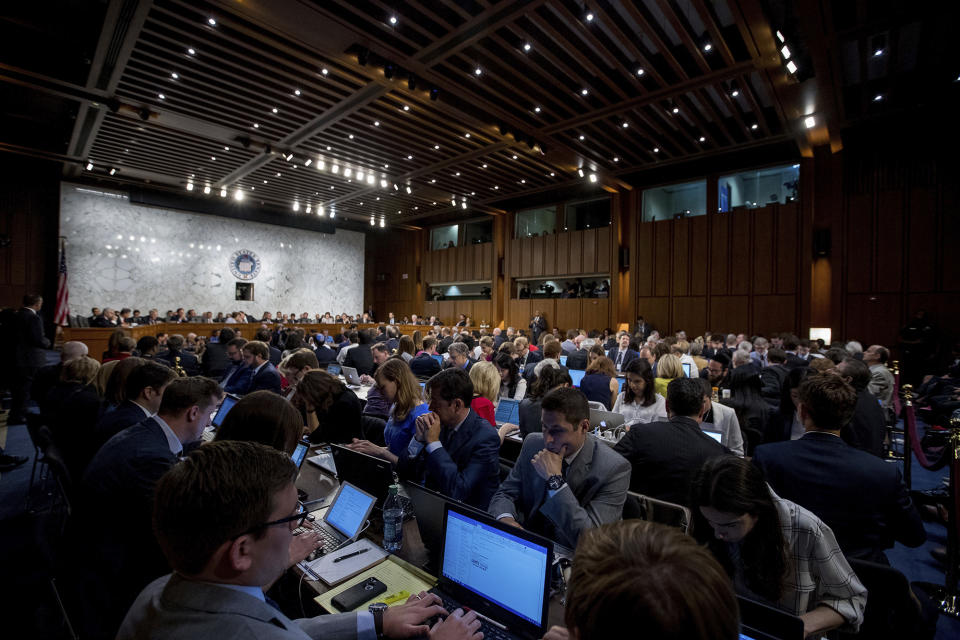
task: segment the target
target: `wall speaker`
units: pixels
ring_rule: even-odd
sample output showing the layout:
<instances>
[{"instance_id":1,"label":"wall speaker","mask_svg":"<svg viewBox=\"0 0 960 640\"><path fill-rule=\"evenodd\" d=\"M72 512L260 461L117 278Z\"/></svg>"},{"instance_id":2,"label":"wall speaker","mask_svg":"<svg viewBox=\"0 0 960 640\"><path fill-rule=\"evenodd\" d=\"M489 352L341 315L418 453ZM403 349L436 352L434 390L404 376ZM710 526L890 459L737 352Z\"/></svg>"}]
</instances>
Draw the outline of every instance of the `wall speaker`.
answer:
<instances>
[{"instance_id":1,"label":"wall speaker","mask_svg":"<svg viewBox=\"0 0 960 640\"><path fill-rule=\"evenodd\" d=\"M820 229L818 230L814 230L812 240L814 258L825 258L830 256L831 248L831 233L829 229Z\"/></svg>"}]
</instances>

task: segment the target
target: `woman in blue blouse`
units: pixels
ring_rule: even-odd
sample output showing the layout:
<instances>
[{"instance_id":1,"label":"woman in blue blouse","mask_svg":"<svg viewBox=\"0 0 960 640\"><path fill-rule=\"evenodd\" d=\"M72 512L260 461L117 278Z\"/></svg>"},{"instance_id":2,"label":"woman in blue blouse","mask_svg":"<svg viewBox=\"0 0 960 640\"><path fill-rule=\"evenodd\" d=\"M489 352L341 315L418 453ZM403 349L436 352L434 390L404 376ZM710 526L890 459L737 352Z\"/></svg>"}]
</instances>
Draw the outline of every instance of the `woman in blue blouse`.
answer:
<instances>
[{"instance_id":1,"label":"woman in blue blouse","mask_svg":"<svg viewBox=\"0 0 960 640\"><path fill-rule=\"evenodd\" d=\"M428 411L428 404L423 400L421 388L417 380L404 360L395 357L387 360L378 368L375 376L376 382L386 401L391 402L390 414L384 430L385 448L365 440L354 440L351 448L389 461L396 465L399 454L407 448L415 432L415 419Z\"/></svg>"}]
</instances>

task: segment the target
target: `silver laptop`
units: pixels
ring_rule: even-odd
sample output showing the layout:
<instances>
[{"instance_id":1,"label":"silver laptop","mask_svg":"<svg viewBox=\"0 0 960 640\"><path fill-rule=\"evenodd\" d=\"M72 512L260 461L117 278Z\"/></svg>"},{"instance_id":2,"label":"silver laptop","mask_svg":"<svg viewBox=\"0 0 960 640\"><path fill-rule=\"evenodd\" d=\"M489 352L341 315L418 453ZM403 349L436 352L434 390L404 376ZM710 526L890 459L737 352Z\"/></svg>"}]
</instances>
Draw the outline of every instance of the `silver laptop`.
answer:
<instances>
[{"instance_id":1,"label":"silver laptop","mask_svg":"<svg viewBox=\"0 0 960 640\"><path fill-rule=\"evenodd\" d=\"M361 386L361 381L357 369L353 368L354 367L342 366L342 373L348 385L355 386Z\"/></svg>"},{"instance_id":2,"label":"silver laptop","mask_svg":"<svg viewBox=\"0 0 960 640\"><path fill-rule=\"evenodd\" d=\"M372 495L347 482L343 482L321 522L315 524L314 528L319 532L323 541L323 553L329 553L356 539L363 529L376 502L376 498Z\"/></svg>"},{"instance_id":3,"label":"silver laptop","mask_svg":"<svg viewBox=\"0 0 960 640\"><path fill-rule=\"evenodd\" d=\"M613 429L624 425L625 420L623 415L615 412L603 411L595 409L590 409L590 421L591 429L599 429L602 431Z\"/></svg>"}]
</instances>

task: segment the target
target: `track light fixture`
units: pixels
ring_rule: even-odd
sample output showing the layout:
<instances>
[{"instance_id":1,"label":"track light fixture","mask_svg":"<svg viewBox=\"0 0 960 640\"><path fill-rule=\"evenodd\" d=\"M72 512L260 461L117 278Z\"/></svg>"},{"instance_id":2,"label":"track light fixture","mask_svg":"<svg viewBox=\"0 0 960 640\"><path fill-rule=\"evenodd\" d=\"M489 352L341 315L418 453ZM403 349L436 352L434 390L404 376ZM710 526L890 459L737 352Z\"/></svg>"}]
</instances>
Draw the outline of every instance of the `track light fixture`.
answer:
<instances>
[{"instance_id":1,"label":"track light fixture","mask_svg":"<svg viewBox=\"0 0 960 640\"><path fill-rule=\"evenodd\" d=\"M417 83L417 77L411 73L408 77L407 84L408 90L412 91L416 89Z\"/></svg>"},{"instance_id":2,"label":"track light fixture","mask_svg":"<svg viewBox=\"0 0 960 640\"><path fill-rule=\"evenodd\" d=\"M361 48L357 56L358 63L362 66L366 66L368 62L370 53L369 49L365 48Z\"/></svg>"}]
</instances>

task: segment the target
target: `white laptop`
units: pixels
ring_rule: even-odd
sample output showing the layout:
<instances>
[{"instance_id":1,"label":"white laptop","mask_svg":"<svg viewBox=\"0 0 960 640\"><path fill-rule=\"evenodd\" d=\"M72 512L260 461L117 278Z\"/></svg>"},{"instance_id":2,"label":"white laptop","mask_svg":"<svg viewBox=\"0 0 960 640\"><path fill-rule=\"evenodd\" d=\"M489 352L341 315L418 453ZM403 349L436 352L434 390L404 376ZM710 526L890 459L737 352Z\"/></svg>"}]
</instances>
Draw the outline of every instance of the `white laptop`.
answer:
<instances>
[{"instance_id":1,"label":"white laptop","mask_svg":"<svg viewBox=\"0 0 960 640\"><path fill-rule=\"evenodd\" d=\"M315 524L314 528L319 532L323 540L323 553L329 553L356 539L363 529L376 502L376 498L372 495L347 482L342 482L333 501L320 522Z\"/></svg>"},{"instance_id":2,"label":"white laptop","mask_svg":"<svg viewBox=\"0 0 960 640\"><path fill-rule=\"evenodd\" d=\"M342 368L342 373L348 385L355 386L361 386L361 381L357 369L352 367L344 366Z\"/></svg>"}]
</instances>

